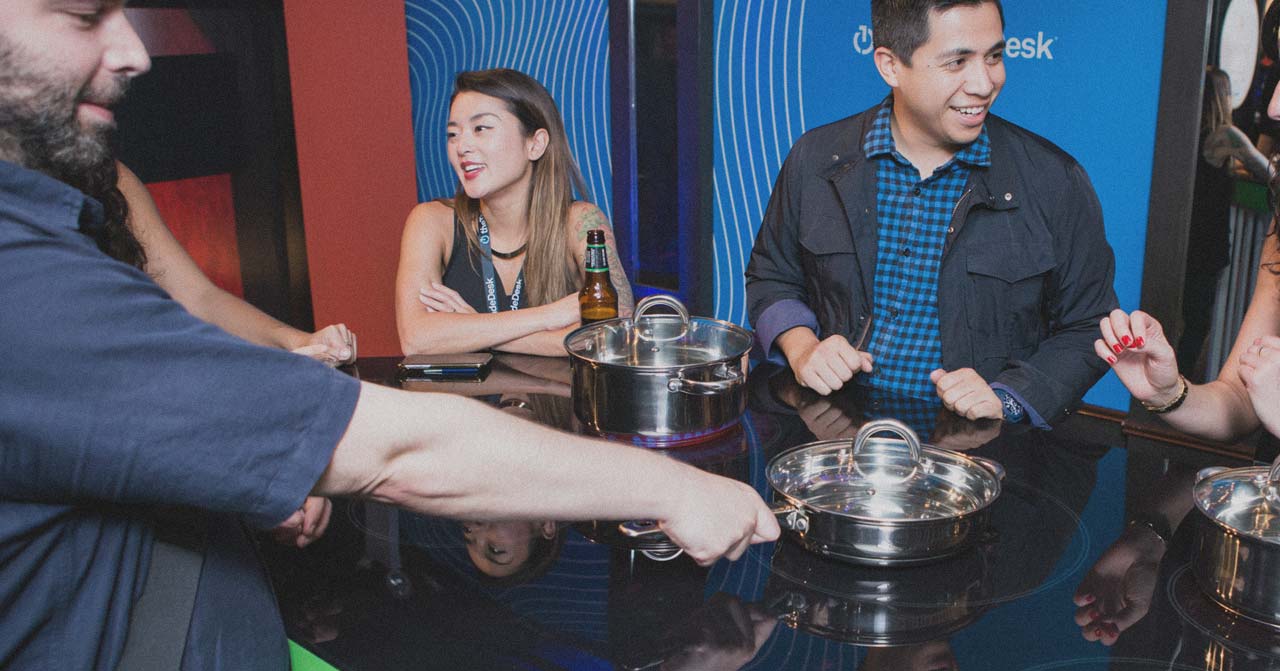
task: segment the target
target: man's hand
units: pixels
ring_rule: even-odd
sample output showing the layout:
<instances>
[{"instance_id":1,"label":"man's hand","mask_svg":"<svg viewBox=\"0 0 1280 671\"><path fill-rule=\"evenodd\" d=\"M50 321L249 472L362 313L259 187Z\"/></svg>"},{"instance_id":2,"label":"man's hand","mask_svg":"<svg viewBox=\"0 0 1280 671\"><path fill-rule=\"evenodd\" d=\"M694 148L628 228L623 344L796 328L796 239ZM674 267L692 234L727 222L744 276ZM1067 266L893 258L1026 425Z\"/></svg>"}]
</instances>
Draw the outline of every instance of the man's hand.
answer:
<instances>
[{"instance_id":1,"label":"man's hand","mask_svg":"<svg viewBox=\"0 0 1280 671\"><path fill-rule=\"evenodd\" d=\"M319 360L333 366L353 363L357 356L357 344L356 335L343 324L334 324L326 327L310 335L302 345L291 350L295 353Z\"/></svg>"},{"instance_id":2,"label":"man's hand","mask_svg":"<svg viewBox=\"0 0 1280 671\"><path fill-rule=\"evenodd\" d=\"M299 548L305 547L322 536L327 528L331 513L331 503L328 498L311 496L306 498L302 507L296 511L287 519L271 531L271 535L276 541L286 545L293 545Z\"/></svg>"},{"instance_id":3,"label":"man's hand","mask_svg":"<svg viewBox=\"0 0 1280 671\"><path fill-rule=\"evenodd\" d=\"M776 518L754 489L744 483L701 471L689 469L696 480L678 489L686 494L674 503L674 511L659 521L662 530L701 566L708 566L724 555L731 560L737 560L752 543L767 542L778 539L780 531Z\"/></svg>"},{"instance_id":4,"label":"man's hand","mask_svg":"<svg viewBox=\"0 0 1280 671\"><path fill-rule=\"evenodd\" d=\"M807 329L797 328L780 335L779 341L798 383L822 395L827 395L839 389L857 374L871 372L874 363L870 354L856 350L843 335L836 334L820 341Z\"/></svg>"},{"instance_id":5,"label":"man's hand","mask_svg":"<svg viewBox=\"0 0 1280 671\"><path fill-rule=\"evenodd\" d=\"M973 368L964 368L949 372L939 368L931 372L930 379L935 385L938 395L947 409L970 420L989 419L1003 419L1002 403L986 381Z\"/></svg>"}]
</instances>

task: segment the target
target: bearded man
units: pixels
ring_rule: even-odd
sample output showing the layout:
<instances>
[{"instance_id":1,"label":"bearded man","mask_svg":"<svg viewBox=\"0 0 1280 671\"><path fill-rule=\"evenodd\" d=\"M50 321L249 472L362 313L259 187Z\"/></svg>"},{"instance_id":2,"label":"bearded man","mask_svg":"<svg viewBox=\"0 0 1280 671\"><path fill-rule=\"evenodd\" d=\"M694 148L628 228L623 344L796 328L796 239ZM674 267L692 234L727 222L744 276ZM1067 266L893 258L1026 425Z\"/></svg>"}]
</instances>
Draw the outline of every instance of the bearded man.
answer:
<instances>
[{"instance_id":1,"label":"bearded man","mask_svg":"<svg viewBox=\"0 0 1280 671\"><path fill-rule=\"evenodd\" d=\"M470 519L657 519L668 535L700 563L741 556L750 543L776 539L779 527L752 488L647 452L555 432L460 397L399 391L364 384L317 361L243 341L192 316L139 269L141 252L124 229L124 207L111 200L116 177L106 138L114 123L110 107L149 65L147 53L126 20L121 0L3 0L0 4L0 347L5 357L0 389L0 668L15 670L61 668L107 670L287 669L289 661L283 625L245 526L269 527L289 517L309 494L365 496L423 513Z\"/></svg>"}]
</instances>

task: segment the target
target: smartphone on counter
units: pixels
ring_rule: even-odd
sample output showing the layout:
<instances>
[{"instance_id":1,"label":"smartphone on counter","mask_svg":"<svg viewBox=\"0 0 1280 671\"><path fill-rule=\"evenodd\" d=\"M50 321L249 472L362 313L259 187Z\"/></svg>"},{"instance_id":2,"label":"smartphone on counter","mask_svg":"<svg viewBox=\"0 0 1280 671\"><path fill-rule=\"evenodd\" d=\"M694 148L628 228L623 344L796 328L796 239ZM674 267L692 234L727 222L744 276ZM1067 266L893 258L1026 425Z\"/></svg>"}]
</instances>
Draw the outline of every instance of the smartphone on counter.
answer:
<instances>
[{"instance_id":1,"label":"smartphone on counter","mask_svg":"<svg viewBox=\"0 0 1280 671\"><path fill-rule=\"evenodd\" d=\"M481 380L487 375L493 356L489 353L464 353L460 354L450 354L428 355L418 354L406 356L400 363L398 368L400 377L407 379L468 380Z\"/></svg>"}]
</instances>

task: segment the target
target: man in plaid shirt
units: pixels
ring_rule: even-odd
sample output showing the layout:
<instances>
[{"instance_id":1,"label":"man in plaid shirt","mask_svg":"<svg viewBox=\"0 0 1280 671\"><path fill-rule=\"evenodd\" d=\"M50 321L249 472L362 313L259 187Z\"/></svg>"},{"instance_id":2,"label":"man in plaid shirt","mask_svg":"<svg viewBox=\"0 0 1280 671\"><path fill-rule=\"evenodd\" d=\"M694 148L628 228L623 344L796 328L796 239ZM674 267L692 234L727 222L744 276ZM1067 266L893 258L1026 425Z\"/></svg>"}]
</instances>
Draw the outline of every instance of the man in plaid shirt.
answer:
<instances>
[{"instance_id":1,"label":"man in plaid shirt","mask_svg":"<svg viewBox=\"0 0 1280 671\"><path fill-rule=\"evenodd\" d=\"M1005 81L1003 15L999 0L872 0L876 68L893 92L866 112L805 133L792 149L775 185L747 270L748 311L764 351L774 360L785 358L800 384L827 395L850 381L902 395L940 399L945 407L971 419L1002 419L1045 427L1067 413L1106 370L1091 348L1097 322L1118 304L1112 286L1114 259L1104 236L1100 206L1084 171L1074 159L1048 141L989 113Z\"/></svg>"}]
</instances>

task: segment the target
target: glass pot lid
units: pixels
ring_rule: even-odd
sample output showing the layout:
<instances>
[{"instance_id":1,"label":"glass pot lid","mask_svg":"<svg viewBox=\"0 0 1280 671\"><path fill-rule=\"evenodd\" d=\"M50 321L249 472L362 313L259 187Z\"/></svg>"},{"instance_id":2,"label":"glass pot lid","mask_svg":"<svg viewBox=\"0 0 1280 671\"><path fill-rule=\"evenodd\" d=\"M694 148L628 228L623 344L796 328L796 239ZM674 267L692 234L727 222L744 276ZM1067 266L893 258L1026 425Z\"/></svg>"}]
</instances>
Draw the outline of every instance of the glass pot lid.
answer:
<instances>
[{"instance_id":1,"label":"glass pot lid","mask_svg":"<svg viewBox=\"0 0 1280 671\"><path fill-rule=\"evenodd\" d=\"M684 305L676 298L666 295L653 295L640 300L631 318L618 318L587 325L572 332L565 338L565 346L570 356L595 363L633 368L648 368L657 369L714 363L724 360L736 360L750 350L752 338L750 332L739 326L719 320L690 316ZM677 314L650 314L651 309L664 305L674 310Z\"/></svg>"},{"instance_id":2,"label":"glass pot lid","mask_svg":"<svg viewBox=\"0 0 1280 671\"><path fill-rule=\"evenodd\" d=\"M1217 468L1205 469L1200 472L1193 490L1194 503L1208 518L1233 531L1268 543L1280 544L1280 503L1277 499L1277 485L1280 481L1280 456L1270 467L1262 466L1228 469Z\"/></svg>"},{"instance_id":3,"label":"glass pot lid","mask_svg":"<svg viewBox=\"0 0 1280 671\"><path fill-rule=\"evenodd\" d=\"M821 441L800 446L777 456L770 462L767 473L770 484L780 493L821 512L876 522L911 522L954 518L976 512L990 505L1000 493L1003 468L994 461L921 445L915 433L903 423L889 418L865 423L852 442L841 440ZM895 434L899 437L890 439L875 437L881 431Z\"/></svg>"}]
</instances>

